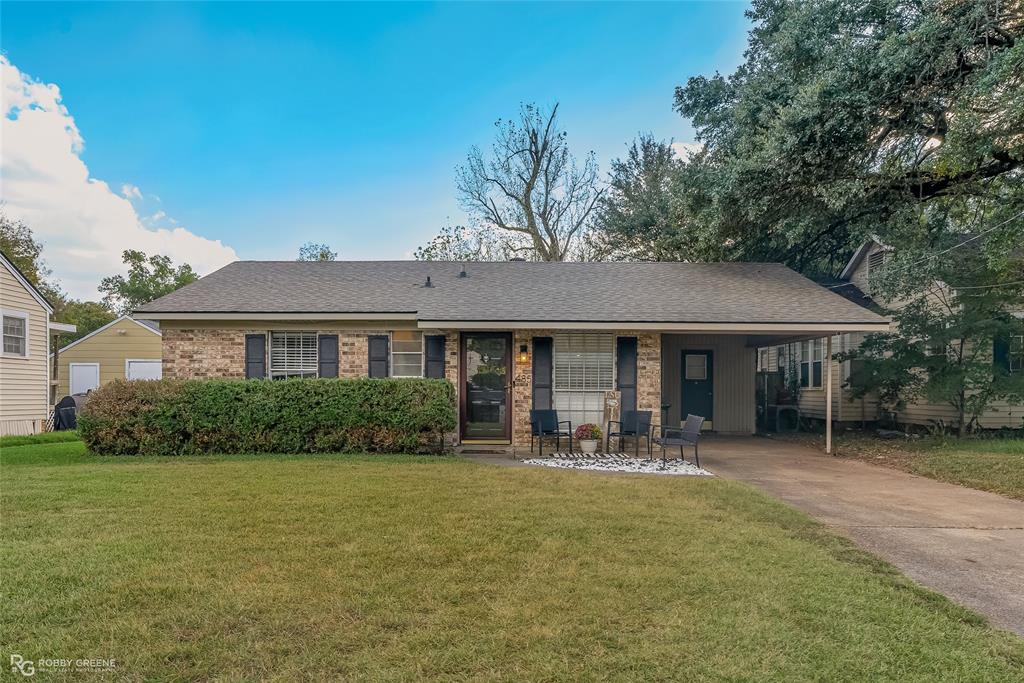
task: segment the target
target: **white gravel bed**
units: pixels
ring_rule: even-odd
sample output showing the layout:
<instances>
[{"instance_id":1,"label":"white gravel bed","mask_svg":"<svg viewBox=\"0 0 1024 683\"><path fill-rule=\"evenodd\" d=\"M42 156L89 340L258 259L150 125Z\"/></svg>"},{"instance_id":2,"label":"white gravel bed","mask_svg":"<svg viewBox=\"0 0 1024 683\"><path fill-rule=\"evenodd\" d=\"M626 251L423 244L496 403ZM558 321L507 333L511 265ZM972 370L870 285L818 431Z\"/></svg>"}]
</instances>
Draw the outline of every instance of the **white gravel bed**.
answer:
<instances>
[{"instance_id":1,"label":"white gravel bed","mask_svg":"<svg viewBox=\"0 0 1024 683\"><path fill-rule=\"evenodd\" d=\"M691 463L672 458L664 464L659 457L652 460L640 459L624 454L577 454L557 453L547 457L522 460L526 464L557 468L612 472L686 476L714 476L711 472L698 467Z\"/></svg>"}]
</instances>

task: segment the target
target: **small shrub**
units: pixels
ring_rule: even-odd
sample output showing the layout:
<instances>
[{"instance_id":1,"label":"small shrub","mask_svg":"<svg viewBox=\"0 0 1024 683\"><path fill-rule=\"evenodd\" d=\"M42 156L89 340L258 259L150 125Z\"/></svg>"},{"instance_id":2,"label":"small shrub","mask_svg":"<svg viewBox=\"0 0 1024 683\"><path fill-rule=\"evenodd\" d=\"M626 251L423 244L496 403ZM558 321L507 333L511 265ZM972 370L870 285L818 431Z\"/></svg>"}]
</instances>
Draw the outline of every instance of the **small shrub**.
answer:
<instances>
[{"instance_id":1,"label":"small shrub","mask_svg":"<svg viewBox=\"0 0 1024 683\"><path fill-rule=\"evenodd\" d=\"M392 379L296 379L283 381L204 380L116 381L94 391L79 417L79 432L90 451L102 454L155 454L168 455L214 453L416 452L437 448L441 435L456 428L454 388L444 380Z\"/></svg>"}]
</instances>

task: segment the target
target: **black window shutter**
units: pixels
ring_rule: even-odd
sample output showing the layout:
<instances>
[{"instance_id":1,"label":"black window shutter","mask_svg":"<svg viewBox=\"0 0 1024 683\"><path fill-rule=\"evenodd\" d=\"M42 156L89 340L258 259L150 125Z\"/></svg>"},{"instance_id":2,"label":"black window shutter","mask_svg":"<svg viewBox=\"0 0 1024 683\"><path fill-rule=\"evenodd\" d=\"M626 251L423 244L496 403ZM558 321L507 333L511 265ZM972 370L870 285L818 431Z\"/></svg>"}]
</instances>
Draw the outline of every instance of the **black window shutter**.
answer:
<instances>
[{"instance_id":1,"label":"black window shutter","mask_svg":"<svg viewBox=\"0 0 1024 683\"><path fill-rule=\"evenodd\" d=\"M552 409L552 390L553 384L552 380L553 366L553 339L549 337L533 337L533 384L532 401L534 409Z\"/></svg>"},{"instance_id":2,"label":"black window shutter","mask_svg":"<svg viewBox=\"0 0 1024 683\"><path fill-rule=\"evenodd\" d=\"M616 348L616 362L617 386L621 399L620 414L626 410L637 410L637 337L618 337Z\"/></svg>"},{"instance_id":3,"label":"black window shutter","mask_svg":"<svg viewBox=\"0 0 1024 683\"><path fill-rule=\"evenodd\" d=\"M425 346L426 354L425 365L426 371L425 376L428 378L441 379L445 378L445 335L429 335L425 337Z\"/></svg>"},{"instance_id":4,"label":"black window shutter","mask_svg":"<svg viewBox=\"0 0 1024 683\"><path fill-rule=\"evenodd\" d=\"M338 335L320 335L318 339L318 376L322 378L337 378L339 373L339 356Z\"/></svg>"},{"instance_id":5,"label":"black window shutter","mask_svg":"<svg viewBox=\"0 0 1024 683\"><path fill-rule=\"evenodd\" d=\"M245 339L245 375L247 379L257 378L261 379L266 378L267 374L266 369L266 334L246 334Z\"/></svg>"},{"instance_id":6,"label":"black window shutter","mask_svg":"<svg viewBox=\"0 0 1024 683\"><path fill-rule=\"evenodd\" d=\"M385 378L389 376L389 335L370 335L368 338L368 373L370 378Z\"/></svg>"},{"instance_id":7,"label":"black window shutter","mask_svg":"<svg viewBox=\"0 0 1024 683\"><path fill-rule=\"evenodd\" d=\"M1010 372L1010 348L1009 341L1004 338L995 337L993 341L993 364L996 368L1000 368L1004 372Z\"/></svg>"}]
</instances>

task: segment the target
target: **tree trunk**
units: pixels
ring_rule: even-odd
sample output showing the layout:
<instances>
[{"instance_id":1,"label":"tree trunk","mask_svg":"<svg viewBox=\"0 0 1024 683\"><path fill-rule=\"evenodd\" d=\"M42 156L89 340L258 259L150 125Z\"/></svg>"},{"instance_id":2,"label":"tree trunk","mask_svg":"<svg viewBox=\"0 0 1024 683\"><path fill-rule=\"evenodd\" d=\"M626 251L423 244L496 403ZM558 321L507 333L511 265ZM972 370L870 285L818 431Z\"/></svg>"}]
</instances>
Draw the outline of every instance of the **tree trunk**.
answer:
<instances>
[{"instance_id":1,"label":"tree trunk","mask_svg":"<svg viewBox=\"0 0 1024 683\"><path fill-rule=\"evenodd\" d=\"M965 414L965 392L961 390L958 396L959 405L958 406L958 414L959 418L958 423L958 438L962 438L966 435Z\"/></svg>"}]
</instances>

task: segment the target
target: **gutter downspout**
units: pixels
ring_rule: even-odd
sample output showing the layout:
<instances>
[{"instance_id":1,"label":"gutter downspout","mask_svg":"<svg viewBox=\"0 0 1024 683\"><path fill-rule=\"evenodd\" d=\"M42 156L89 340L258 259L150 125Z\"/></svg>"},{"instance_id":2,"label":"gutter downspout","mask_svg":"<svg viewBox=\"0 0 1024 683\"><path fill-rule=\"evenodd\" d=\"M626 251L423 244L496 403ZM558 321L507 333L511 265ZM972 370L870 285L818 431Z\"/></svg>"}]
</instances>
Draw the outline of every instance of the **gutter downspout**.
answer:
<instances>
[{"instance_id":1,"label":"gutter downspout","mask_svg":"<svg viewBox=\"0 0 1024 683\"><path fill-rule=\"evenodd\" d=\"M827 361L825 371L826 369L826 454L832 454L833 450L832 417L833 384L832 371L832 334L826 338L826 357Z\"/></svg>"}]
</instances>

